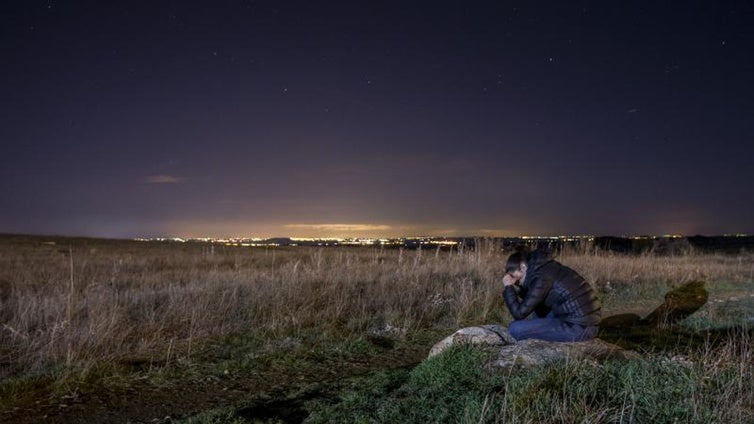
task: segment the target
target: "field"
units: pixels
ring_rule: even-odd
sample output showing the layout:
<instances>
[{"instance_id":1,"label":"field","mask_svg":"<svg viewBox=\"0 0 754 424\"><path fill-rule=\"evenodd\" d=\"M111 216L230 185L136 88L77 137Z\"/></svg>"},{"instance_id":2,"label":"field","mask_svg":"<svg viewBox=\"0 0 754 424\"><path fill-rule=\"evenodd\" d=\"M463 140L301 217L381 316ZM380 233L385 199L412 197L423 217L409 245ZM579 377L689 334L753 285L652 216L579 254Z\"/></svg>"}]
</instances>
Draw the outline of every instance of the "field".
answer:
<instances>
[{"instance_id":1,"label":"field","mask_svg":"<svg viewBox=\"0 0 754 424\"><path fill-rule=\"evenodd\" d=\"M480 241L477 249L421 250L366 248L248 248L206 244L5 236L0 238L0 422L218 422L337 422L539 422L627 422L754 422L754 384L751 330L754 318L754 254L617 255L584 247L562 251L557 259L584 275L600 292L605 316L628 312L644 315L660 304L666 291L692 281L705 281L710 301L677 328L637 341L611 335L609 341L639 350L646 360L592 366L578 363L559 364L524 374L499 375L483 369L483 351L460 348L423 362L432 344L461 327L494 322L505 325L511 320L500 297L503 260L508 255L492 242Z\"/></svg>"}]
</instances>

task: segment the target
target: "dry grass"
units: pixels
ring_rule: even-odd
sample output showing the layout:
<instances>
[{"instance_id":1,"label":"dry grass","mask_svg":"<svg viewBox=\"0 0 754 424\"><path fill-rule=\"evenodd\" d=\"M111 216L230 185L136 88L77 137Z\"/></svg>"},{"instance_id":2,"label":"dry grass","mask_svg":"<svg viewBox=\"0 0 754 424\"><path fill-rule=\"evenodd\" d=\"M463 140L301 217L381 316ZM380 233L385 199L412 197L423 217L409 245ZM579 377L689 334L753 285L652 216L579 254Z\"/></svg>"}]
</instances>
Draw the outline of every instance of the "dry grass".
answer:
<instances>
[{"instance_id":1,"label":"dry grass","mask_svg":"<svg viewBox=\"0 0 754 424\"><path fill-rule=\"evenodd\" d=\"M158 354L169 357L173 351L188 356L194 347L211 338L253 330L294 332L308 330L360 332L390 326L408 329L420 327L457 327L469 323L506 322L509 318L500 299L502 263L507 254L491 243L485 243L478 250L428 251L384 250L377 248L324 248L254 249L190 244L84 240L57 240L57 245L45 244L42 238L4 237L0 239L0 354L6 369L40 370L51 363L65 363L72 369L84 369L93 364ZM649 300L652 305L668 286L701 279L710 283L732 285L752 281L754 255L725 256L692 254L678 257L623 256L606 253L564 252L559 259L595 283L610 308L619 308L622 302Z\"/></svg>"}]
</instances>

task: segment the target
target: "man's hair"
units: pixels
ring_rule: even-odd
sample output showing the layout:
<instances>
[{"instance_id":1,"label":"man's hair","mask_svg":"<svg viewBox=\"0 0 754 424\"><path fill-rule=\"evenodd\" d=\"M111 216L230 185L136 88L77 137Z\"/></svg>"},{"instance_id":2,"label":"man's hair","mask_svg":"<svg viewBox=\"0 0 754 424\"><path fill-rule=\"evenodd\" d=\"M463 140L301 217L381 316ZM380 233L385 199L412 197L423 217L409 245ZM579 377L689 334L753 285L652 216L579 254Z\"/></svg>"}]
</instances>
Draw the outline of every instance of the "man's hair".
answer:
<instances>
[{"instance_id":1,"label":"man's hair","mask_svg":"<svg viewBox=\"0 0 754 424\"><path fill-rule=\"evenodd\" d=\"M505 270L506 274L519 270L522 263L528 263L531 253L527 247L522 245L520 245L515 248L515 252L508 257Z\"/></svg>"}]
</instances>

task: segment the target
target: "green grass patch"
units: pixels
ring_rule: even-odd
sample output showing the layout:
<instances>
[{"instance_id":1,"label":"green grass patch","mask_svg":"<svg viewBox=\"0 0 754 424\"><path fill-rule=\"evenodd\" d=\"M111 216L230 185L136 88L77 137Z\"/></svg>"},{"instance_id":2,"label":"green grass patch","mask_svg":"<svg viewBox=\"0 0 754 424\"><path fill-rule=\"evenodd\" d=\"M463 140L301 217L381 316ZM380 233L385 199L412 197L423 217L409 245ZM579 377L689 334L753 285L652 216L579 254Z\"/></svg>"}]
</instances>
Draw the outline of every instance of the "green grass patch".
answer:
<instances>
[{"instance_id":1,"label":"green grass patch","mask_svg":"<svg viewBox=\"0 0 754 424\"><path fill-rule=\"evenodd\" d=\"M403 377L399 374L375 374L346 390L335 403L321 403L314 405L309 419L311 423L351 422L356 423L493 422L605 422L708 423L729 415L733 422L746 422L754 416L751 392L754 386L750 379L750 367L743 375L733 362L729 368L711 370L703 366L656 358L626 362L608 362L599 365L588 362L563 362L532 369L507 372L485 368L490 353L480 349L460 347L450 349L438 356L427 360L405 376L405 382L392 390ZM740 396L732 401L730 397L731 391Z\"/></svg>"}]
</instances>

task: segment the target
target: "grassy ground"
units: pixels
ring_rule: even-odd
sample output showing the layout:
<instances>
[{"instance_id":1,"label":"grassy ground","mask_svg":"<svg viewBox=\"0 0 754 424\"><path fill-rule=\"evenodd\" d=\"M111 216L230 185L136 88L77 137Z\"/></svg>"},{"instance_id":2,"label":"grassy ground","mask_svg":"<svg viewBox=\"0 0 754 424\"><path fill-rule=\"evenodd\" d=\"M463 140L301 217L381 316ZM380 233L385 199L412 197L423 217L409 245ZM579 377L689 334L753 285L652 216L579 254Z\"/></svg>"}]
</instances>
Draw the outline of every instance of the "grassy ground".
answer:
<instances>
[{"instance_id":1,"label":"grassy ground","mask_svg":"<svg viewBox=\"0 0 754 424\"><path fill-rule=\"evenodd\" d=\"M483 367L489 355L482 349L458 348L426 361L411 371L378 374L354 386L334 403L312 405L311 423L342 422L498 422L529 423L552 422L570 423L583 422L750 422L754 417L753 405L750 339L730 343L706 353L698 352L681 360L658 356L627 362L608 362L598 365L588 362L560 363L531 370L508 373L491 372ZM725 361L714 360L720 354Z\"/></svg>"},{"instance_id":2,"label":"grassy ground","mask_svg":"<svg viewBox=\"0 0 754 424\"><path fill-rule=\"evenodd\" d=\"M476 250L418 251L330 248L253 249L210 245L5 236L0 243L0 421L35 422L42 417L59 422L146 421L183 417L190 422L299 421L308 415L313 422L391 422L403 415L410 421L538 422L543 417L562 417L562 422L598 422L691 421L722 413L734 423L752 418L750 348L748 327L754 320L754 254L735 255L625 256L587 250L563 252L558 259L583 274L600 291L606 315L627 312L645 314L662 302L665 291L690 281L704 280L710 301L670 336L687 341L687 334L699 335L693 345L676 343L675 348L646 346L646 351L660 358L692 358L685 362L649 360L631 364L605 364L595 369L579 364L562 364L529 374L501 376L477 371L484 352L460 350L417 366L433 343L459 327L492 322L507 324L510 319L500 298L502 263L507 254L488 242ZM714 343L704 343L706 333L723 334L731 327L742 328L734 337L718 337ZM660 396L651 381L679 388L677 395ZM670 408L680 404L688 413Z\"/></svg>"}]
</instances>

